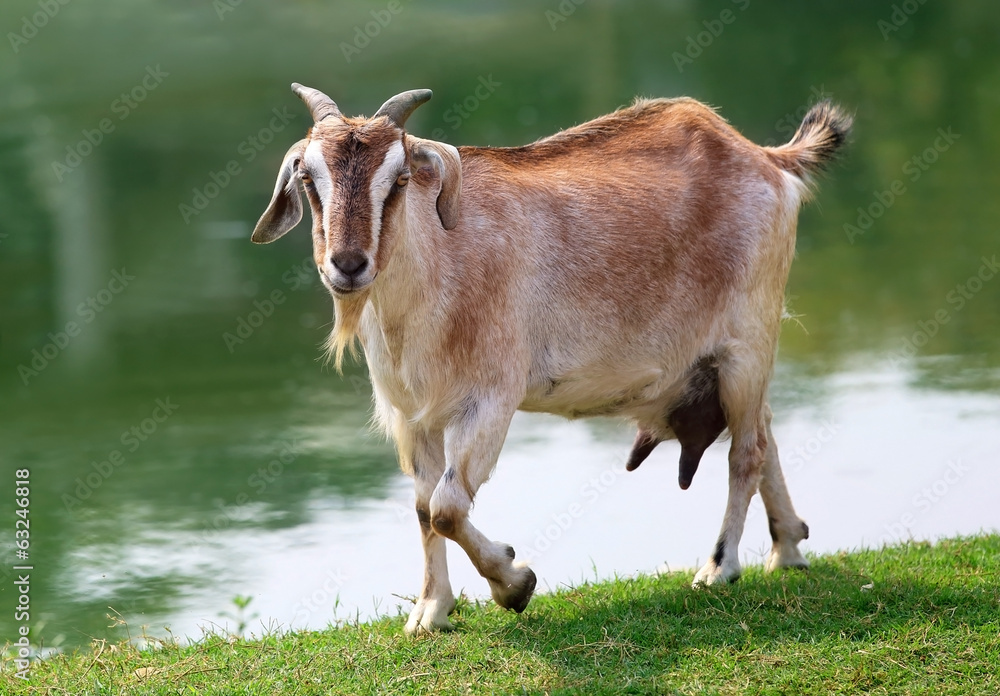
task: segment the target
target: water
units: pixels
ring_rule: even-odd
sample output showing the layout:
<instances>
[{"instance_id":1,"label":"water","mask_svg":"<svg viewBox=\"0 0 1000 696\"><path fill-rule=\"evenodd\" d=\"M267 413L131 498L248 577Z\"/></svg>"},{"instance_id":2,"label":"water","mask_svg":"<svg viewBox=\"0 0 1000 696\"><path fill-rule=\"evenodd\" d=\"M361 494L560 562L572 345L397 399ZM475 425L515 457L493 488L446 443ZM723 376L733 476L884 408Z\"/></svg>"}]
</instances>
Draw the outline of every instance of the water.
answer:
<instances>
[{"instance_id":1,"label":"water","mask_svg":"<svg viewBox=\"0 0 1000 696\"><path fill-rule=\"evenodd\" d=\"M65 5L26 41L0 47L0 516L7 573L14 562L14 470L31 469L32 635L46 645L69 646L123 634L104 617L112 606L136 629L194 637L223 619L234 595L252 595L250 628L313 626L395 610L420 588L421 554L410 485L396 468L391 447L367 431L371 393L361 364L338 377L316 360L331 320L331 304L309 265L309 236L303 228L267 248L248 244L249 231L268 201L280 156L308 127L307 113L287 88L292 80L323 88L349 113L370 112L396 91L427 86L436 95L410 119L412 132L458 144L519 144L608 111L638 95L691 95L710 103L755 142L785 141L807 104L825 94L858 111L854 143L801 217L797 257L788 288L794 320L786 323L772 396L775 428L794 502L813 531L806 550L823 551L1000 528L995 438L1000 420L1000 287L991 268L1000 245L997 187L1000 17L989 3L925 4L895 27L891 5L830 2L783 8L756 3L585 3L564 17L557 3L405 4L387 20L380 7L239 4L220 18L213 3L150 2ZM475 524L532 560L543 589L597 577L695 566L711 550L725 503L725 444L710 449L689 492L676 487L677 446L664 443L636 473L622 471L633 433L620 423L518 415L494 477L477 498ZM453 586L478 597L488 590L459 549L450 550ZM27 37L37 4L17 1L0 9L0 27ZM755 504L741 551L750 563L768 547L765 519ZM0 598L0 638L15 637L14 589L5 578Z\"/></svg>"}]
</instances>

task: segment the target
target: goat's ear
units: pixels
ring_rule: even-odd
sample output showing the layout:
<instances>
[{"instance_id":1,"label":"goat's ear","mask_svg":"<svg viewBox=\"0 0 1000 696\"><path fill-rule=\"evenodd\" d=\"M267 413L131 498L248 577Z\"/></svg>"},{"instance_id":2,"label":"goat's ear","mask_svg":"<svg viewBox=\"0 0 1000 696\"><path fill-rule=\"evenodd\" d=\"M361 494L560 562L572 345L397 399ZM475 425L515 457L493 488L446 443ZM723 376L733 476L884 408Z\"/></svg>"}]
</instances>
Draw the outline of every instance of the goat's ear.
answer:
<instances>
[{"instance_id":1,"label":"goat's ear","mask_svg":"<svg viewBox=\"0 0 1000 696\"><path fill-rule=\"evenodd\" d=\"M457 226L460 214L462 177L460 156L456 148L447 144L408 136L410 149L411 169L414 173L422 167L431 167L441 181L441 188L437 200L436 207L444 229L451 230Z\"/></svg>"},{"instance_id":2,"label":"goat's ear","mask_svg":"<svg viewBox=\"0 0 1000 696\"><path fill-rule=\"evenodd\" d=\"M301 221L303 214L301 198L294 175L300 159L304 151L306 141L304 138L290 148L281 165L272 198L267 208L257 223L251 237L252 242L260 244L270 243L284 235Z\"/></svg>"}]
</instances>

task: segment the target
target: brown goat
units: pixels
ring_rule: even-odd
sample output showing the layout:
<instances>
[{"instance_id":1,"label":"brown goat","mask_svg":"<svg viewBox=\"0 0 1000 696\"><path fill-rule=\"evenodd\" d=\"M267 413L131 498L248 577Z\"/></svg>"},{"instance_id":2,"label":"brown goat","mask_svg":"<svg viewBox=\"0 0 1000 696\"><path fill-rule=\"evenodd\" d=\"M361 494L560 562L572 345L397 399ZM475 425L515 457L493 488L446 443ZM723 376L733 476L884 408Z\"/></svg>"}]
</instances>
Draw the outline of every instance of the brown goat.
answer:
<instances>
[{"instance_id":1,"label":"brown goat","mask_svg":"<svg viewBox=\"0 0 1000 696\"><path fill-rule=\"evenodd\" d=\"M677 438L682 446L679 485L687 489L705 449L726 429L731 433L729 498L718 543L694 585L734 580L740 573L738 547L751 497L761 491L774 543L767 567L807 566L797 546L809 530L793 509L781 472L766 400L784 308L784 290L794 252L798 208L808 196L809 177L833 156L850 130L851 119L826 101L813 107L788 145L762 148L745 139L711 109L691 99L646 100L521 148L455 147L406 134L404 122L431 95L428 90L407 91L387 101L372 118L346 118L330 98L313 89L292 85L310 107L316 124L284 157L271 203L253 231L253 242L273 242L301 220L300 184L312 208L315 262L334 299L336 319L329 347L339 366L343 351L359 336L371 372L377 421L394 439L403 471L414 477L426 568L424 585L406 627L408 633L447 628L454 601L445 558L445 538L456 540L488 582L497 604L522 612L537 580L509 546L488 540L467 517L476 493L493 469L516 409L578 417L615 414L635 421L640 429L626 468L634 470L661 440Z\"/></svg>"}]
</instances>

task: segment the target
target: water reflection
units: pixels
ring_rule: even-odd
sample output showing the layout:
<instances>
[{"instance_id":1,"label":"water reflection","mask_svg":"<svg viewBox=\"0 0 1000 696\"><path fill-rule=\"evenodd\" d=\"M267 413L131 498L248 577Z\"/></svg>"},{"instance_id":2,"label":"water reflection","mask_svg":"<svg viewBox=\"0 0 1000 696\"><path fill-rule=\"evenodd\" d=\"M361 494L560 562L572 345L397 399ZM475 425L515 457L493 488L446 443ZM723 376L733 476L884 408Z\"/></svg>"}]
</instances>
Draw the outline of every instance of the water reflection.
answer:
<instances>
[{"instance_id":1,"label":"water reflection","mask_svg":"<svg viewBox=\"0 0 1000 696\"><path fill-rule=\"evenodd\" d=\"M436 96L411 119L412 131L458 144L520 144L627 103L635 95L691 95L713 104L751 139L783 141L800 111L821 93L857 109L856 141L803 216L789 291L794 320L786 324L772 400L793 499L813 530L813 551L1000 526L986 496L997 488L991 437L1000 419L1000 283L983 271L997 254L997 183L997 15L987 2L924 6L885 41L877 26L887 11L872 4L820 2L792 10L752 2L688 65L673 58L721 12L718 3L588 1L554 26L536 3L410 3L348 62L341 47L370 19L370 8L291 3L271 7L243 3L220 19L210 3L191 8L150 0L140 8L118 2L69 7L0 62L0 471L31 467L35 635L49 644L113 635L104 617L110 604L135 623L194 636L239 594L253 594L252 610L283 625L318 626L338 617L389 610L419 586L420 550L409 485L396 470L391 447L367 431L371 395L361 366L338 378L316 361L331 319L331 306L312 271L305 229L263 249L247 243L249 231L270 195L276 164L309 120L286 86L292 79L324 88L350 113L370 111L393 92L428 85ZM518 416L497 475L478 500L476 524L533 557L543 588L589 575L694 565L710 548L725 501L724 446L711 449L690 492L676 489L676 450L663 446L634 475L621 472L632 434L617 424ZM69 173L54 167L107 116L116 126ZM112 106L151 70L168 73L123 120ZM454 585L482 595L486 589L462 554L451 552ZM0 26L19 28L37 4L19 0L0 8ZM760 511L748 527L745 553L767 547ZM292 113L287 127L258 139L275 109ZM176 413L143 429L160 399L177 405ZM0 635L13 635L9 612L0 612ZM0 494L0 518L12 519L12 502ZM956 134L945 147L934 147L941 130ZM13 597L4 581L0 605Z\"/></svg>"},{"instance_id":2,"label":"water reflection","mask_svg":"<svg viewBox=\"0 0 1000 696\"><path fill-rule=\"evenodd\" d=\"M83 522L84 533L75 539L58 582L63 598L98 611L113 605L135 625L148 624L155 635L168 625L175 635L197 637L202 627L227 623L217 615L238 592L251 595L259 619L250 630L262 631L265 626L322 627L332 622L395 612L417 588L423 568L410 481L392 473L378 490L356 497L326 485L313 486L294 506L246 486L251 499L233 508L216 503L215 514L199 521L163 519L162 506L131 505ZM783 451L786 476L796 504L813 531L804 549L821 552L1000 527L1000 511L990 503L1000 480L984 431L994 428L1000 415L1000 396L913 387L911 371L883 367L839 372L811 389L829 397L804 408L777 395L775 432ZM542 587L552 589L590 577L695 567L712 546L726 496L726 446L712 446L691 490L680 491L676 483L677 447L672 443L634 474L623 471L632 432L611 422L572 422L535 414L517 416L496 474L478 498L474 522L493 536L512 543L521 557L531 560ZM762 507L754 501L742 550L746 562L760 562L770 546ZM449 545L453 584L472 596L486 596L487 587L457 546ZM778 394L801 377L779 375ZM274 453L257 453L258 473ZM283 476L296 476L275 466L274 486Z\"/></svg>"}]
</instances>

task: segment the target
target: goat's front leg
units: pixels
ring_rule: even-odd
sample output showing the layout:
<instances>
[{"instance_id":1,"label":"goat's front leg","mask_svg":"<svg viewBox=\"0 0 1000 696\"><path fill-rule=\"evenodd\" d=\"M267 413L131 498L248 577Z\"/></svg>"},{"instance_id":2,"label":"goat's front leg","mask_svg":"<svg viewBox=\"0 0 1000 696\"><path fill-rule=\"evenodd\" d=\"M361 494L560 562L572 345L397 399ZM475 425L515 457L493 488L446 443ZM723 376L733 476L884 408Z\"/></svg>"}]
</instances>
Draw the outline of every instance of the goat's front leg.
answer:
<instances>
[{"instance_id":1,"label":"goat's front leg","mask_svg":"<svg viewBox=\"0 0 1000 696\"><path fill-rule=\"evenodd\" d=\"M416 501L416 510L421 532L425 564L424 580L420 595L408 618L405 628L406 633L412 635L422 632L453 629L448 617L456 605L448 574L445 538L437 534L431 527L430 503L432 495L445 470L445 461L442 432L432 433L415 433L412 437L413 445L412 462L414 470Z\"/></svg>"},{"instance_id":2,"label":"goat's front leg","mask_svg":"<svg viewBox=\"0 0 1000 696\"><path fill-rule=\"evenodd\" d=\"M495 401L483 400L466 408L462 416L451 423L445 430L445 447L447 466L431 498L431 526L436 533L454 540L465 550L476 569L490 584L492 596L499 606L520 612L525 609L535 588L536 576L524 563L514 563L515 551L510 545L491 541L472 525L468 517L476 493L493 471L516 405L500 405Z\"/></svg>"}]
</instances>

